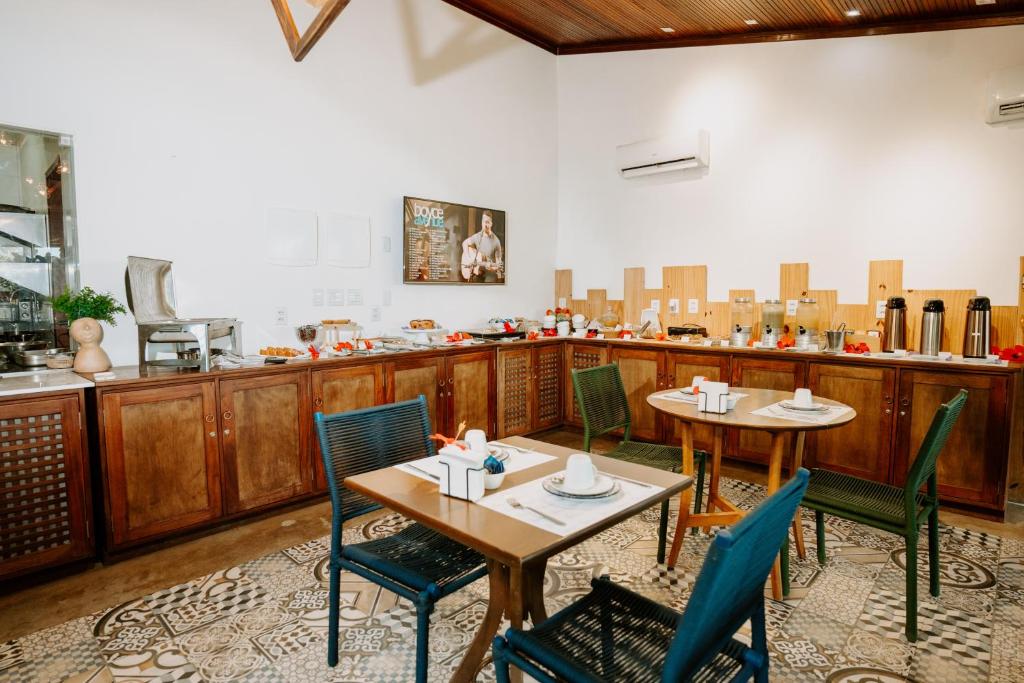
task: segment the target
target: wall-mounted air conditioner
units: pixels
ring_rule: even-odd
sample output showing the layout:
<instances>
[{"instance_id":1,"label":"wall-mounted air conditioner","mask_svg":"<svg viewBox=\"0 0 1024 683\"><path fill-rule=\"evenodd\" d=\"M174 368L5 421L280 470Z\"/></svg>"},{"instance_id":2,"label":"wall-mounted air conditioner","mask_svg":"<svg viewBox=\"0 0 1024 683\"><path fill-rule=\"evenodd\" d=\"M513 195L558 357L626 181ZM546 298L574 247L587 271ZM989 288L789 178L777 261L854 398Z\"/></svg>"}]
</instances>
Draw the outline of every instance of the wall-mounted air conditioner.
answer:
<instances>
[{"instance_id":1,"label":"wall-mounted air conditioner","mask_svg":"<svg viewBox=\"0 0 1024 683\"><path fill-rule=\"evenodd\" d=\"M991 124L1017 119L1024 118L1024 65L996 71L990 76L987 114L987 122Z\"/></svg>"},{"instance_id":2,"label":"wall-mounted air conditioner","mask_svg":"<svg viewBox=\"0 0 1024 683\"><path fill-rule=\"evenodd\" d=\"M616 159L620 175L625 178L631 178L688 169L708 167L709 163L709 131L702 130L692 138L670 137L642 141L616 147Z\"/></svg>"}]
</instances>

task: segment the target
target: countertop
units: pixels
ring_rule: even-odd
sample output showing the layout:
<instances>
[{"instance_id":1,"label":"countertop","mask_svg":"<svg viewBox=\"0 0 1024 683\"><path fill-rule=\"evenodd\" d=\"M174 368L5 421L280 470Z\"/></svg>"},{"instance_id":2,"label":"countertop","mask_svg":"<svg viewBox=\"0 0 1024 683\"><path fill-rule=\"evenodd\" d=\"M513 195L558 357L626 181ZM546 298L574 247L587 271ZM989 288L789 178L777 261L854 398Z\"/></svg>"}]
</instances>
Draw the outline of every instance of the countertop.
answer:
<instances>
[{"instance_id":1,"label":"countertop","mask_svg":"<svg viewBox=\"0 0 1024 683\"><path fill-rule=\"evenodd\" d=\"M0 374L0 397L59 391L64 390L88 388L94 386L93 382L77 374L69 369L47 369L43 368L35 371L23 371Z\"/></svg>"}]
</instances>

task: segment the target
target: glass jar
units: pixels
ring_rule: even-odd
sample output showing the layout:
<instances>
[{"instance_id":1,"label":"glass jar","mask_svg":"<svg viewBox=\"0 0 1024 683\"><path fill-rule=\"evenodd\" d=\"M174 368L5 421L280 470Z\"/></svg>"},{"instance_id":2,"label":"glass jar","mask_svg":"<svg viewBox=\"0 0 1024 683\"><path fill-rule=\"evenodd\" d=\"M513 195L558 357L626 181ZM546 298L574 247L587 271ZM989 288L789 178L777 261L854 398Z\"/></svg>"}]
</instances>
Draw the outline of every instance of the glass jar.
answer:
<instances>
[{"instance_id":1,"label":"glass jar","mask_svg":"<svg viewBox=\"0 0 1024 683\"><path fill-rule=\"evenodd\" d=\"M619 319L612 309L611 305L608 305L603 315L599 319L599 321L604 328L615 328L619 323Z\"/></svg>"},{"instance_id":2,"label":"glass jar","mask_svg":"<svg viewBox=\"0 0 1024 683\"><path fill-rule=\"evenodd\" d=\"M733 333L750 333L754 324L754 306L751 297L736 297L731 305L730 314L730 331Z\"/></svg>"},{"instance_id":3,"label":"glass jar","mask_svg":"<svg viewBox=\"0 0 1024 683\"><path fill-rule=\"evenodd\" d=\"M797 333L798 338L804 337L812 344L817 337L820 317L820 308L815 298L803 298L799 300L796 313Z\"/></svg>"},{"instance_id":4,"label":"glass jar","mask_svg":"<svg viewBox=\"0 0 1024 683\"><path fill-rule=\"evenodd\" d=\"M785 305L778 299L766 299L763 304L761 310L761 328L762 334L773 334L780 338L783 333L785 322Z\"/></svg>"}]
</instances>

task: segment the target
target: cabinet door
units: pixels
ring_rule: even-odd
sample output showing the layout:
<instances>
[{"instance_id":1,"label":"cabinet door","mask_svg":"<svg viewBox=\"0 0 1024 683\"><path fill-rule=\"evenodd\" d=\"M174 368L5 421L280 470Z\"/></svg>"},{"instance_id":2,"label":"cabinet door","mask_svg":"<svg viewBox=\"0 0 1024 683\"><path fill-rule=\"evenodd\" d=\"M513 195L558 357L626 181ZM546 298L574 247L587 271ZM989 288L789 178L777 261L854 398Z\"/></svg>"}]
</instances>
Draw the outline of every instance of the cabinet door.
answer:
<instances>
[{"instance_id":1,"label":"cabinet door","mask_svg":"<svg viewBox=\"0 0 1024 683\"><path fill-rule=\"evenodd\" d=\"M595 344L583 344L570 342L565 344L565 410L566 422L573 425L583 427L582 417L577 409L571 371L575 369L582 369L600 366L608 364L608 346Z\"/></svg>"},{"instance_id":2,"label":"cabinet door","mask_svg":"<svg viewBox=\"0 0 1024 683\"><path fill-rule=\"evenodd\" d=\"M1001 509L1004 497L1008 425L1008 380L1005 376L908 370L901 370L896 447L893 482L901 487L906 480L906 474L915 457L939 405L949 400L962 388L968 389L968 397L957 422L936 464L940 497L979 506Z\"/></svg>"},{"instance_id":3,"label":"cabinet door","mask_svg":"<svg viewBox=\"0 0 1024 683\"><path fill-rule=\"evenodd\" d=\"M385 394L384 369L382 362L370 365L358 365L326 370L313 370L311 375L314 412L321 412L327 415L384 404ZM326 477L317 434L314 425L311 432L314 478L314 490L323 491L327 489Z\"/></svg>"},{"instance_id":4,"label":"cabinet door","mask_svg":"<svg viewBox=\"0 0 1024 683\"><path fill-rule=\"evenodd\" d=\"M658 428L659 420L657 413L647 401L648 396L664 387L665 352L660 351L614 347L610 353L611 362L618 364L631 415L631 438L638 440L657 440L660 436Z\"/></svg>"},{"instance_id":5,"label":"cabinet door","mask_svg":"<svg viewBox=\"0 0 1024 683\"><path fill-rule=\"evenodd\" d=\"M144 390L106 393L102 399L110 532L113 547L203 524L221 516L222 508L215 388L213 380Z\"/></svg>"},{"instance_id":6,"label":"cabinet door","mask_svg":"<svg viewBox=\"0 0 1024 683\"><path fill-rule=\"evenodd\" d=\"M855 409L858 414L854 420L843 427L810 433L807 437L804 466L817 466L880 482L888 482L890 477L892 432L895 407L895 370L888 368L865 367L842 364L811 363L809 370L809 387L814 395L844 403Z\"/></svg>"},{"instance_id":7,"label":"cabinet door","mask_svg":"<svg viewBox=\"0 0 1024 683\"><path fill-rule=\"evenodd\" d=\"M432 433L436 433L444 429L447 415L445 398L447 393L446 384L446 369L444 357L426 358L390 361L385 364L386 385L386 403L392 403L414 399L421 395L425 396L430 420Z\"/></svg>"},{"instance_id":8,"label":"cabinet door","mask_svg":"<svg viewBox=\"0 0 1024 683\"><path fill-rule=\"evenodd\" d=\"M496 409L495 354L489 350L482 352L458 353L449 357L446 362L448 371L446 396L448 404L448 433L454 433L459 423L465 420L468 429L483 429L489 437L495 433Z\"/></svg>"},{"instance_id":9,"label":"cabinet door","mask_svg":"<svg viewBox=\"0 0 1024 683\"><path fill-rule=\"evenodd\" d=\"M563 353L560 345L553 344L534 348L534 371L536 395L535 394L533 430L538 430L558 426L562 421L562 359Z\"/></svg>"},{"instance_id":10,"label":"cabinet door","mask_svg":"<svg viewBox=\"0 0 1024 683\"><path fill-rule=\"evenodd\" d=\"M792 392L797 388L805 387L805 365L803 361L771 359L748 358L735 356L731 365L732 379L731 386L769 389ZM743 460L767 464L769 455L771 438L768 433L751 430L729 430L727 437L727 454ZM785 447L787 453L791 451L792 436L787 434ZM785 464L789 464L788 458Z\"/></svg>"},{"instance_id":11,"label":"cabinet door","mask_svg":"<svg viewBox=\"0 0 1024 683\"><path fill-rule=\"evenodd\" d=\"M704 353L693 353L669 351L666 356L666 388L678 388L691 386L692 379L697 376L703 376L712 381L729 381L730 359L728 355L715 355ZM694 425L693 438L695 447L710 452L713 447L713 429L710 425ZM664 415L666 440L670 445L679 446L681 442L681 437L678 420Z\"/></svg>"},{"instance_id":12,"label":"cabinet door","mask_svg":"<svg viewBox=\"0 0 1024 683\"><path fill-rule=\"evenodd\" d=\"M226 508L230 514L284 501L311 491L313 482L310 452L311 416L308 377L305 371L220 381L220 398Z\"/></svg>"},{"instance_id":13,"label":"cabinet door","mask_svg":"<svg viewBox=\"0 0 1024 683\"><path fill-rule=\"evenodd\" d=\"M514 435L523 434L532 431L535 400L536 396L534 375L533 348L521 348L519 349L499 350L497 357L497 415L498 419L497 438Z\"/></svg>"},{"instance_id":14,"label":"cabinet door","mask_svg":"<svg viewBox=\"0 0 1024 683\"><path fill-rule=\"evenodd\" d=\"M0 405L0 580L26 573L31 570L78 560L89 556L93 549L87 463L83 450L80 428L80 407L78 397L17 401Z\"/></svg>"}]
</instances>

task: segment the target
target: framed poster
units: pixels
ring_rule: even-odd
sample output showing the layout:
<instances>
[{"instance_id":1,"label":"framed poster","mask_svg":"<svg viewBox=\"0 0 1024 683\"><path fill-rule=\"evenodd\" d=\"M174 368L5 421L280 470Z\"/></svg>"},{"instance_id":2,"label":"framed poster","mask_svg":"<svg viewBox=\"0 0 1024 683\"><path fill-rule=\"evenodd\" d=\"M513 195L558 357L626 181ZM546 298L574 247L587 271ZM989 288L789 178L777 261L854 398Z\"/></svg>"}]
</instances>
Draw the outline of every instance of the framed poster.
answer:
<instances>
[{"instance_id":1,"label":"framed poster","mask_svg":"<svg viewBox=\"0 0 1024 683\"><path fill-rule=\"evenodd\" d=\"M403 241L404 269L403 282L411 284L474 284L495 285L506 284L506 215L504 211L411 197L404 197L404 236Z\"/></svg>"}]
</instances>

